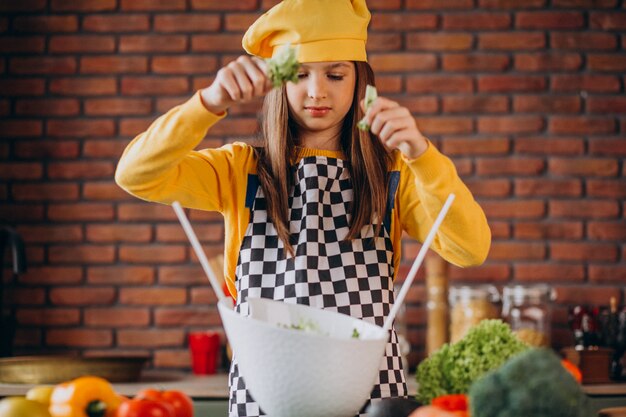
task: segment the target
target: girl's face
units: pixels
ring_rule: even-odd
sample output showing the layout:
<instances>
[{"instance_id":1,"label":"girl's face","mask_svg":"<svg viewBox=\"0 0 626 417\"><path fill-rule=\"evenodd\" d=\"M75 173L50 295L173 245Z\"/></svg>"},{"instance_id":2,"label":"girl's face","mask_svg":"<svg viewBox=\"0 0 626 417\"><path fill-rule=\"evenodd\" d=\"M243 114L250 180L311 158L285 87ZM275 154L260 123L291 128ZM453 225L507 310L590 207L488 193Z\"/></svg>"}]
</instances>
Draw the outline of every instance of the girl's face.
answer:
<instances>
[{"instance_id":1,"label":"girl's face","mask_svg":"<svg viewBox=\"0 0 626 417\"><path fill-rule=\"evenodd\" d=\"M297 123L300 129L313 133L328 133L334 135L338 135L341 129L343 120L352 106L354 91L356 83L356 72L354 63L346 61L338 62L323 62L302 64L298 74L299 83L287 83L286 90L290 113Z\"/></svg>"}]
</instances>

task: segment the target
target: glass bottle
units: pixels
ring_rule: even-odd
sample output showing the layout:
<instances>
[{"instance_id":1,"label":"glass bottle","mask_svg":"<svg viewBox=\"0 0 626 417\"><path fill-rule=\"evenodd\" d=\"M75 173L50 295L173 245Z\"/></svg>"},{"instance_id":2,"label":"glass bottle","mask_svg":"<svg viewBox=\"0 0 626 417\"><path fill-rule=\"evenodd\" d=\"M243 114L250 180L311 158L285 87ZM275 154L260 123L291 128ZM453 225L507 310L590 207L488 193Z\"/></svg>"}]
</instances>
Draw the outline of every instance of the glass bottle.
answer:
<instances>
[{"instance_id":1,"label":"glass bottle","mask_svg":"<svg viewBox=\"0 0 626 417\"><path fill-rule=\"evenodd\" d=\"M519 339L532 346L541 347L549 347L551 343L551 334L552 310L551 306L552 292L551 288L547 285L540 284L527 286L519 285L513 285L504 287L503 292L503 308L502 317L510 326Z\"/></svg>"},{"instance_id":2,"label":"glass bottle","mask_svg":"<svg viewBox=\"0 0 626 417\"><path fill-rule=\"evenodd\" d=\"M449 301L451 310L450 317L450 342L454 343L460 340L473 327L481 321L485 319L495 319L500 317L500 311L499 304L500 298L499 293L496 287L492 285L480 285L478 286L457 286L451 287L449 295Z\"/></svg>"}]
</instances>

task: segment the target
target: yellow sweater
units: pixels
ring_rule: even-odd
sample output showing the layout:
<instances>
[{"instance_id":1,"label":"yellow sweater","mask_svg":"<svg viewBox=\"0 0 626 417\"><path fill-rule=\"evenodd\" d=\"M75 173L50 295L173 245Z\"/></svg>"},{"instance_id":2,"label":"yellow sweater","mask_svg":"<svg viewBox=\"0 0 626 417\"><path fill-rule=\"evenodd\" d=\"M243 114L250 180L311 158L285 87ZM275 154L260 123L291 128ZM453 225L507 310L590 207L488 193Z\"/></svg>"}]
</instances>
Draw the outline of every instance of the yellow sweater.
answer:
<instances>
[{"instance_id":1,"label":"yellow sweater","mask_svg":"<svg viewBox=\"0 0 626 417\"><path fill-rule=\"evenodd\" d=\"M235 295L235 272L239 251L249 220L249 209L245 206L248 174L256 174L256 158L252 147L244 143L234 143L215 149L193 150L205 136L208 130L223 117L211 113L203 105L198 92L191 99L157 119L147 130L136 137L128 146L119 162L115 178L118 185L131 194L145 200L168 204L178 200L185 207L202 210L218 211L223 214L225 221L225 257L224 274L231 294ZM486 259L491 241L491 234L484 213L458 175L452 162L431 144L425 153L413 160L407 160L398 150L394 154L393 170L401 173L391 218L391 238L394 249L394 267L397 272L401 257L401 241L403 230L419 241L423 241L448 195L455 192L456 199L442 224L432 245L433 249L449 262L459 266L479 265ZM341 152L310 149L302 149L300 158L313 155L342 158Z\"/></svg>"}]
</instances>

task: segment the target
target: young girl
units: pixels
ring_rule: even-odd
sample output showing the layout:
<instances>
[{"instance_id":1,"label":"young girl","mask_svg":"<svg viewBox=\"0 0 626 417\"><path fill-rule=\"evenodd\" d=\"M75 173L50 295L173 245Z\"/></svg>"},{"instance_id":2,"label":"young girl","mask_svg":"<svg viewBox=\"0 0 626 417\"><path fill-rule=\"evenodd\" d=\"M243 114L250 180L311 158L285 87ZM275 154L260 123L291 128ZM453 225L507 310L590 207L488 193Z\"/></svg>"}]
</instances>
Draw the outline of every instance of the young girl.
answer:
<instances>
[{"instance_id":1,"label":"young girl","mask_svg":"<svg viewBox=\"0 0 626 417\"><path fill-rule=\"evenodd\" d=\"M490 245L490 232L483 212L457 174L453 164L422 135L409 111L394 101L379 97L364 115L363 102L366 85L375 83L373 72L366 62L365 41L370 14L363 0L285 0L253 23L243 39L243 47L254 57L242 56L219 71L213 84L163 116L130 143L120 161L115 179L122 188L142 199L168 204L176 200L188 208L219 211L225 218L225 276L239 312L246 315L248 297L263 297L333 310L382 325L393 303L393 282L399 267L403 231L422 242L450 192L457 196L432 246L447 261L460 266L480 265L485 259ZM193 150L233 104L265 96L262 114L262 147L237 142L217 149ZM407 396L407 391L396 333L392 330L377 382L371 394L372 399ZM272 90L262 58L270 58L278 47L289 43L299 48L298 81ZM230 416L256 416L264 415L246 389L245 381L239 374L235 356L230 371ZM366 133L355 126L363 116L372 128Z\"/></svg>"}]
</instances>

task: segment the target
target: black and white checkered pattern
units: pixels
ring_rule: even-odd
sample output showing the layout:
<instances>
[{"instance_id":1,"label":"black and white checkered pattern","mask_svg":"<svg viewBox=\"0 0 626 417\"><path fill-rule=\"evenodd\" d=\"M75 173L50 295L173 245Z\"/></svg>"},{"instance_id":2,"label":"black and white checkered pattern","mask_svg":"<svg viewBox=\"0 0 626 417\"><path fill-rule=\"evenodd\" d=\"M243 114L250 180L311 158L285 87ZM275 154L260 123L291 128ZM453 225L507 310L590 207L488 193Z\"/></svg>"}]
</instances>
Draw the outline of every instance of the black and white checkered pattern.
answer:
<instances>
[{"instance_id":1,"label":"black and white checkered pattern","mask_svg":"<svg viewBox=\"0 0 626 417\"><path fill-rule=\"evenodd\" d=\"M295 185L289 198L291 242L295 251L295 257L286 258L283 245L268 217L262 189L258 188L251 212L251 217L241 248L236 273L238 296L236 309L242 314L248 315L248 297L261 297L292 303L304 304L335 311L365 320L382 326L393 302L393 249L390 238L385 229L381 229L381 238L374 239L372 227L364 227L360 236L352 240L345 240L349 230L350 217L349 208L353 195L347 162L339 159L313 156L302 159L294 169ZM372 399L406 396L407 392L396 332L392 331L381 366L378 381L371 394ZM236 359L232 361L230 376L230 417L248 417L264 415L245 388L245 383L239 374Z\"/></svg>"}]
</instances>

